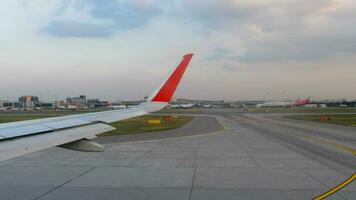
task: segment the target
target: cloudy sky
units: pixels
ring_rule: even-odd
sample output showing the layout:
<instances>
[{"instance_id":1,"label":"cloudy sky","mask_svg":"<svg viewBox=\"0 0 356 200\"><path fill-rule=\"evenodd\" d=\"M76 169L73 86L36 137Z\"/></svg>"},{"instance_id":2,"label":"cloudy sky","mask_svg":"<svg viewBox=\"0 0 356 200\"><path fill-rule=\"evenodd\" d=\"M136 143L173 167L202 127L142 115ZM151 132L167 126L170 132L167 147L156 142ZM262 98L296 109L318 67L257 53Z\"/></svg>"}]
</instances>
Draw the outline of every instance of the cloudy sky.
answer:
<instances>
[{"instance_id":1,"label":"cloudy sky","mask_svg":"<svg viewBox=\"0 0 356 200\"><path fill-rule=\"evenodd\" d=\"M0 98L13 100L24 94L35 94L46 100L59 99L80 94L109 100L126 99L140 99L158 85L171 68L180 61L182 55L191 52L195 54L190 67L176 95L181 98L218 99L276 99L310 97L315 99L332 98L341 98L356 99L356 2L352 0L169 0L25 0L2 0L0 9Z\"/></svg>"}]
</instances>

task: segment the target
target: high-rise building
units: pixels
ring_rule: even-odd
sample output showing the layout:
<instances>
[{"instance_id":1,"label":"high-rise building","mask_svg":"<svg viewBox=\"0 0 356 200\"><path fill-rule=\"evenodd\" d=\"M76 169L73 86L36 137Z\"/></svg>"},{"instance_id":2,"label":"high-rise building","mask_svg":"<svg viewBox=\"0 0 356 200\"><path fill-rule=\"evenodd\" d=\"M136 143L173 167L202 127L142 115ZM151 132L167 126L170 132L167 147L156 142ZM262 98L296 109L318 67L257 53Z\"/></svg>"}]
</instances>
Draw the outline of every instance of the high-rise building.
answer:
<instances>
[{"instance_id":1,"label":"high-rise building","mask_svg":"<svg viewBox=\"0 0 356 200\"><path fill-rule=\"evenodd\" d=\"M91 108L95 108L106 107L110 105L111 104L107 101L102 101L98 99L88 99L87 102L88 107Z\"/></svg>"},{"instance_id":2,"label":"high-rise building","mask_svg":"<svg viewBox=\"0 0 356 200\"><path fill-rule=\"evenodd\" d=\"M55 102L54 100L52 104L53 108L60 108L65 106L65 101L63 100L55 100Z\"/></svg>"},{"instance_id":3,"label":"high-rise building","mask_svg":"<svg viewBox=\"0 0 356 200\"><path fill-rule=\"evenodd\" d=\"M87 105L87 102L86 95L81 95L78 97L68 97L66 100L67 105L71 105L81 107L83 107Z\"/></svg>"},{"instance_id":4,"label":"high-rise building","mask_svg":"<svg viewBox=\"0 0 356 200\"><path fill-rule=\"evenodd\" d=\"M20 97L19 98L19 102L21 102L22 103L24 108L35 108L36 106L39 102L39 98L36 96L22 96Z\"/></svg>"}]
</instances>

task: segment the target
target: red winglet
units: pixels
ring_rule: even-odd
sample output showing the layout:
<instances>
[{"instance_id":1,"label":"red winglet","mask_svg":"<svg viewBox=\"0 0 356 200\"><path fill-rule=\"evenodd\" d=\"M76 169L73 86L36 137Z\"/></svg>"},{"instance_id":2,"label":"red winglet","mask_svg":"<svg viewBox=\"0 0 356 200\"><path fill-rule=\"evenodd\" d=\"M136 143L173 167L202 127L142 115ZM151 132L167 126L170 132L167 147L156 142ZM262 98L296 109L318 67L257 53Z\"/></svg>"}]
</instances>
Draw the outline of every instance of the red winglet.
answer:
<instances>
[{"instance_id":1,"label":"red winglet","mask_svg":"<svg viewBox=\"0 0 356 200\"><path fill-rule=\"evenodd\" d=\"M184 56L182 62L178 65L174 71L165 83L160 90L152 100L152 101L157 102L170 102L171 99L183 75L193 55L194 54L188 54Z\"/></svg>"}]
</instances>

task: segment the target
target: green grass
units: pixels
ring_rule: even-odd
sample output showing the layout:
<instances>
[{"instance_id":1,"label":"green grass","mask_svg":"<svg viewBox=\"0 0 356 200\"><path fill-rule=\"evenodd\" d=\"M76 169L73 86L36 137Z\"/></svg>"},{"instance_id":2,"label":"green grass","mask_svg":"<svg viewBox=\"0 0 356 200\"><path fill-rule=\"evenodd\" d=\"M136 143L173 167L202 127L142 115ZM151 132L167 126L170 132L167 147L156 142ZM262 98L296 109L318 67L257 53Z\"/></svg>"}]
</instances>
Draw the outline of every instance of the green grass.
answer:
<instances>
[{"instance_id":1,"label":"green grass","mask_svg":"<svg viewBox=\"0 0 356 200\"><path fill-rule=\"evenodd\" d=\"M317 115L304 115L292 116L288 116L288 117L293 119L311 121L325 123L336 124L348 126L356 126L356 114L332 114L324 115L321 114ZM322 122L321 117L325 117L323 116L330 118L327 120L323 121Z\"/></svg>"},{"instance_id":2,"label":"green grass","mask_svg":"<svg viewBox=\"0 0 356 200\"><path fill-rule=\"evenodd\" d=\"M167 122L163 119L168 116L156 115L146 115L144 116L138 117L112 123L110 125L116 128L115 130L105 133L104 133L99 136L120 135L129 134L133 134L157 131L162 131L176 129L181 127L191 121L193 117L187 116L177 116L172 122ZM22 121L34 119L39 119L48 117L65 116L63 115L73 114L72 112L68 113L69 112L43 113L39 112L35 113L24 113L0 113L0 123L14 122L18 121ZM151 125L148 124L148 120L152 119L156 119L161 121L161 124Z\"/></svg>"},{"instance_id":3,"label":"green grass","mask_svg":"<svg viewBox=\"0 0 356 200\"><path fill-rule=\"evenodd\" d=\"M313 108L297 107L293 107L291 108L247 108L243 109L247 112L258 113L356 113L356 108L351 107L347 108L330 107L324 108Z\"/></svg>"},{"instance_id":4,"label":"green grass","mask_svg":"<svg viewBox=\"0 0 356 200\"><path fill-rule=\"evenodd\" d=\"M163 119L168 116L156 115L146 115L139 117L133 118L126 120L115 122L111 124L110 125L116 128L115 130L98 135L101 136L123 135L128 134L136 134L148 132L165 131L179 128L183 126L192 120L193 117L189 116L178 116L174 120L170 122L167 122ZM160 120L162 124L148 124L149 119L150 120Z\"/></svg>"}]
</instances>

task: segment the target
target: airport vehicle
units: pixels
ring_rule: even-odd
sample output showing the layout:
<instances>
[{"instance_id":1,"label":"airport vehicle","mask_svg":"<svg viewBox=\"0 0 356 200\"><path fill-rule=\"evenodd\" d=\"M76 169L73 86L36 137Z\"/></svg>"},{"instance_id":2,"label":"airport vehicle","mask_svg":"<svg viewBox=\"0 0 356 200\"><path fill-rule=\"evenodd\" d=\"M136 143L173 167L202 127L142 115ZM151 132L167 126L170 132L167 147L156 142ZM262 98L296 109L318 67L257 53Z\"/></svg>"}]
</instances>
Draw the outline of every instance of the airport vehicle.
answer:
<instances>
[{"instance_id":1,"label":"airport vehicle","mask_svg":"<svg viewBox=\"0 0 356 200\"><path fill-rule=\"evenodd\" d=\"M98 134L106 132L115 129L109 123L143 115L163 109L170 101L193 55L194 54L188 54L183 57L181 62L175 67L163 83L148 97L146 101L135 107L119 110L115 110L73 115L25 121L0 124L0 161L6 160L12 158L51 147L58 146L74 150L85 151L103 151L104 147L97 143L91 140Z\"/></svg>"},{"instance_id":2,"label":"airport vehicle","mask_svg":"<svg viewBox=\"0 0 356 200\"><path fill-rule=\"evenodd\" d=\"M260 104L258 104L255 106L259 108L268 107L286 107L301 106L305 105L311 102L309 98L307 99L299 99L293 102L284 101L284 102L273 101Z\"/></svg>"}]
</instances>

